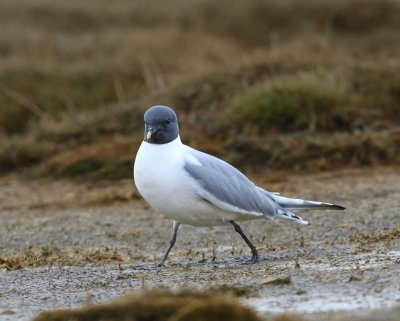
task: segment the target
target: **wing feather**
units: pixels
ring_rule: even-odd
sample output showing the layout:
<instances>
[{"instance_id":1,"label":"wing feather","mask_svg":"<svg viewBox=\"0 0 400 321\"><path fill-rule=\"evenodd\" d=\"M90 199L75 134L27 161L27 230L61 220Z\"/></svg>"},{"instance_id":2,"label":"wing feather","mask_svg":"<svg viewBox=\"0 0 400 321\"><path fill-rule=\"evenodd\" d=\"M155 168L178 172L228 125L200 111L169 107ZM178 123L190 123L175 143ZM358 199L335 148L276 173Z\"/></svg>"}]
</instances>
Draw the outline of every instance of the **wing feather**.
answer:
<instances>
[{"instance_id":1,"label":"wing feather","mask_svg":"<svg viewBox=\"0 0 400 321\"><path fill-rule=\"evenodd\" d=\"M271 198L264 195L260 192L258 187L253 183L243 174L238 170L229 164L217 158L190 148L184 157L185 161L184 167L188 174L198 182L201 187L199 198L200 196L215 206L224 210L246 214L259 215L273 217L287 211L284 209Z\"/></svg>"}]
</instances>

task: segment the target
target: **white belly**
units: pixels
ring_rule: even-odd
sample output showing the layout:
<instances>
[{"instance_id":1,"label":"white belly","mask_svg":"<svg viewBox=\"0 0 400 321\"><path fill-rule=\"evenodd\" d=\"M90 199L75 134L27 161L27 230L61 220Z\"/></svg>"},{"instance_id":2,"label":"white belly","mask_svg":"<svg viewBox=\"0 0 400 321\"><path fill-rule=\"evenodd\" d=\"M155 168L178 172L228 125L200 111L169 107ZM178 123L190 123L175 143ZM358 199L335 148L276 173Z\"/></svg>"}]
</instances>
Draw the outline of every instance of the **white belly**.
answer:
<instances>
[{"instance_id":1,"label":"white belly","mask_svg":"<svg viewBox=\"0 0 400 321\"><path fill-rule=\"evenodd\" d=\"M226 221L232 219L240 220L243 216L237 213L233 213L222 210L218 208L199 197L197 191L200 187L197 183L184 169L181 144L178 137L179 142L174 141L168 144L158 145L143 142L139 150L136 158L134 168L134 180L139 192L146 201L158 212L169 218L179 221L185 224L200 226L226 225Z\"/></svg>"}]
</instances>

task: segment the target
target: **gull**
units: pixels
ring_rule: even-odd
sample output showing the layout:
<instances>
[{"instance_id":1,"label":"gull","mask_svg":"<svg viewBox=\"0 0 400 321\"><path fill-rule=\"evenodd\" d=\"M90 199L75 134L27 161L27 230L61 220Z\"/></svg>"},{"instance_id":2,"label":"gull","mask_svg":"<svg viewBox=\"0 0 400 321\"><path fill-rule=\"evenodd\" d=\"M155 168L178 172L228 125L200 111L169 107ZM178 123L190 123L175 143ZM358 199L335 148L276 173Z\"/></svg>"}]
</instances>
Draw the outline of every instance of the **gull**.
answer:
<instances>
[{"instance_id":1,"label":"gull","mask_svg":"<svg viewBox=\"0 0 400 321\"><path fill-rule=\"evenodd\" d=\"M169 245L158 266L164 266L168 256L176 241L178 229L181 224L206 227L222 225L232 225L234 229L244 240L252 251L251 263L258 261L259 256L256 248L244 233L237 222L247 220L273 218L289 220L307 225L307 221L289 211L293 209L321 209L344 210L344 207L329 203L284 197L277 193L270 192L256 185L237 169L223 160L192 148L182 143L180 139L178 121L176 114L170 107L157 105L148 109L144 115L144 139L137 153L134 165L134 181L139 192L146 202L156 211L173 220L173 233Z\"/></svg>"}]
</instances>

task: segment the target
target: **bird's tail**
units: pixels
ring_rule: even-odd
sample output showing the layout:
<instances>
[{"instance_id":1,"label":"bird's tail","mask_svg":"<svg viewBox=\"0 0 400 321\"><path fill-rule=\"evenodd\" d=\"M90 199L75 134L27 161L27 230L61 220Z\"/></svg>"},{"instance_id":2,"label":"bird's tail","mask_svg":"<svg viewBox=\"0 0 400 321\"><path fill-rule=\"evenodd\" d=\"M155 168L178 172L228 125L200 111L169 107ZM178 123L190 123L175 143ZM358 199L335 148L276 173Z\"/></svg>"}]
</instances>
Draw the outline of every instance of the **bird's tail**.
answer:
<instances>
[{"instance_id":1,"label":"bird's tail","mask_svg":"<svg viewBox=\"0 0 400 321\"><path fill-rule=\"evenodd\" d=\"M311 224L309 222L294 214L290 212L285 209L278 210L277 217L281 219L286 219L296 221L294 222L301 224L307 225Z\"/></svg>"},{"instance_id":2,"label":"bird's tail","mask_svg":"<svg viewBox=\"0 0 400 321\"><path fill-rule=\"evenodd\" d=\"M272 198L280 205L285 209L320 209L339 210L343 210L346 208L339 205L324 202L312 201L300 199L287 198L282 196L276 195L272 195Z\"/></svg>"}]
</instances>

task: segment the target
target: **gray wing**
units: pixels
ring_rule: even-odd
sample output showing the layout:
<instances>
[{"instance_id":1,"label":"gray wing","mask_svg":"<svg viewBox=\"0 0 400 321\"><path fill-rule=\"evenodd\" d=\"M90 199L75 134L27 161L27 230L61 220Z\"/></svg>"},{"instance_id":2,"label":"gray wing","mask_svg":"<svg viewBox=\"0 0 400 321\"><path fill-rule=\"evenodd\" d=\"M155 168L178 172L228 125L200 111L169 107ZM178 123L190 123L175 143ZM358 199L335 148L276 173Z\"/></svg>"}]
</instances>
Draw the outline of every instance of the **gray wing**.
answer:
<instances>
[{"instance_id":1,"label":"gray wing","mask_svg":"<svg viewBox=\"0 0 400 321\"><path fill-rule=\"evenodd\" d=\"M286 209L312 209L325 210L323 209L332 210L344 210L345 207L338 205L325 202L316 201L299 199L289 198L281 196L279 193L272 193L258 187L261 193L268 197L272 198L273 200L281 206Z\"/></svg>"},{"instance_id":2,"label":"gray wing","mask_svg":"<svg viewBox=\"0 0 400 321\"><path fill-rule=\"evenodd\" d=\"M291 214L284 209L269 196L263 193L261 188L258 187L253 183L243 174L238 170L229 164L217 158L190 148L185 156L185 162L184 167L188 174L196 180L202 188L199 192L199 196L219 208L245 214L260 215L271 217Z\"/></svg>"}]
</instances>

